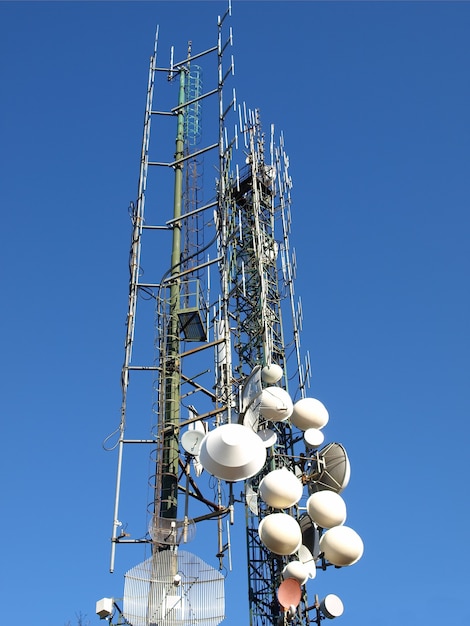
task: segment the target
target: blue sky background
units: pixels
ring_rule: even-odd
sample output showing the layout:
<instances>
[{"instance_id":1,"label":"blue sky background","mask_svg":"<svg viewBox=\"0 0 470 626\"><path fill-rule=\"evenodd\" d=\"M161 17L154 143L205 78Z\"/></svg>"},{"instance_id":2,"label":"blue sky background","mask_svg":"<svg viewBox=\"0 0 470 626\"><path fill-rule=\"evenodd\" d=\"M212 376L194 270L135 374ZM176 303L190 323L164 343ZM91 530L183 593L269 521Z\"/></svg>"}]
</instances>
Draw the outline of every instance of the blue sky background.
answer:
<instances>
[{"instance_id":1,"label":"blue sky background","mask_svg":"<svg viewBox=\"0 0 470 626\"><path fill-rule=\"evenodd\" d=\"M383 626L433 624L469 625L468 535L469 301L470 2L234 2L233 19L237 97L260 109L263 121L284 131L293 180L293 237L298 259L297 295L302 295L304 318L303 347L310 350L313 367L312 394L324 401L331 413L326 438L344 443L352 463L352 479L345 493L349 522L363 537L366 550L358 565L329 572L308 583L309 594L338 593L345 603L344 626ZM116 460L100 444L118 422L128 280L127 259L130 230L127 208L136 193L148 66L156 24L160 25L160 50L165 61L171 43L184 53L188 38L198 51L214 45L216 17L225 10L225 2L0 2L0 172L3 221L2 274L1 566L2 621L62 626L80 610L95 624L95 601L104 596L122 596L124 570L142 560L138 551L120 556L115 575L108 574ZM237 608L245 592L245 571L241 567L228 578L227 625L248 623L248 615Z\"/></svg>"}]
</instances>

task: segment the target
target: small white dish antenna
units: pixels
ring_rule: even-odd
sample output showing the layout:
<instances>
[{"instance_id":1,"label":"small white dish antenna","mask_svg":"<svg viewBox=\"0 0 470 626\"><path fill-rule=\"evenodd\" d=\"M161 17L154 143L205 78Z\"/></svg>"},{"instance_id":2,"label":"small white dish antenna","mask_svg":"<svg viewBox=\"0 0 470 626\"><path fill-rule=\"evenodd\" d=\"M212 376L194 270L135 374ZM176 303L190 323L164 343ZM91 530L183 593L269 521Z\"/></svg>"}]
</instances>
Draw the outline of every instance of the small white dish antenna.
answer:
<instances>
[{"instance_id":1,"label":"small white dish antenna","mask_svg":"<svg viewBox=\"0 0 470 626\"><path fill-rule=\"evenodd\" d=\"M308 573L308 577L313 580L316 576L316 565L315 560L311 552L308 547L303 544L299 547L298 554L300 562L304 565Z\"/></svg>"},{"instance_id":2,"label":"small white dish antenna","mask_svg":"<svg viewBox=\"0 0 470 626\"><path fill-rule=\"evenodd\" d=\"M294 578L286 578L280 585L277 591L278 600L280 605L282 606L284 610L289 610L292 606L295 608L299 605L302 593L301 584Z\"/></svg>"},{"instance_id":3,"label":"small white dish antenna","mask_svg":"<svg viewBox=\"0 0 470 626\"><path fill-rule=\"evenodd\" d=\"M261 376L263 381L264 382L271 385L276 383L282 378L283 372L282 368L277 364L273 363L270 365L264 366L261 372Z\"/></svg>"},{"instance_id":4,"label":"small white dish antenna","mask_svg":"<svg viewBox=\"0 0 470 626\"><path fill-rule=\"evenodd\" d=\"M257 493L253 489L250 482L246 480L245 489L245 496L246 502L252 513L257 516L259 515L258 498Z\"/></svg>"},{"instance_id":5,"label":"small white dish antenna","mask_svg":"<svg viewBox=\"0 0 470 626\"><path fill-rule=\"evenodd\" d=\"M277 433L267 427L266 429L258 430L257 434L263 442L266 448L269 448L276 444L277 440Z\"/></svg>"},{"instance_id":6,"label":"small white dish antenna","mask_svg":"<svg viewBox=\"0 0 470 626\"><path fill-rule=\"evenodd\" d=\"M324 616L329 619L333 619L342 615L344 611L344 607L343 603L339 597L334 594L328 594L320 603L320 609Z\"/></svg>"},{"instance_id":7,"label":"small white dish antenna","mask_svg":"<svg viewBox=\"0 0 470 626\"><path fill-rule=\"evenodd\" d=\"M193 456L197 456L199 453L202 441L205 435L203 432L193 429L195 430L188 430L184 432L181 438L181 442L182 446L187 453Z\"/></svg>"},{"instance_id":8,"label":"small white dish antenna","mask_svg":"<svg viewBox=\"0 0 470 626\"><path fill-rule=\"evenodd\" d=\"M315 450L323 444L324 440L324 435L320 429L314 428L308 428L304 433L304 440L307 448L311 450Z\"/></svg>"},{"instance_id":9,"label":"small white dish antenna","mask_svg":"<svg viewBox=\"0 0 470 626\"><path fill-rule=\"evenodd\" d=\"M284 579L291 578L296 579L302 586L306 583L309 577L309 570L307 566L301 561L297 560L293 560L288 563L284 568L282 572Z\"/></svg>"}]
</instances>

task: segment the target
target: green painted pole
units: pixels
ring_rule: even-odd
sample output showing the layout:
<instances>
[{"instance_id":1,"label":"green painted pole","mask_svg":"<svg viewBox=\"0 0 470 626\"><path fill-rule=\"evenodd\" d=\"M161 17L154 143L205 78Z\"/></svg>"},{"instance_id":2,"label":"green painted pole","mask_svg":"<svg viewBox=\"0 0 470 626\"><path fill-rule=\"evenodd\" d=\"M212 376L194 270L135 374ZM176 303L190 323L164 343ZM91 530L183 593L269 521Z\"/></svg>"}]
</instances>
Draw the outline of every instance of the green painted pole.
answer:
<instances>
[{"instance_id":1,"label":"green painted pole","mask_svg":"<svg viewBox=\"0 0 470 626\"><path fill-rule=\"evenodd\" d=\"M168 518L177 518L179 444L180 402L180 363L179 356L180 344L178 315L180 295L180 280L178 276L180 272L181 254L181 223L178 219L182 213L183 171L183 163L176 162L184 157L184 132L185 110L183 106L185 102L185 69L181 69L179 73L179 90L177 124L176 147L175 155L174 204L173 216L174 220L171 263L171 273L173 277L170 288L170 317L167 332L166 372L165 389L164 419L165 427L163 447L163 461L161 507L161 516Z\"/></svg>"}]
</instances>

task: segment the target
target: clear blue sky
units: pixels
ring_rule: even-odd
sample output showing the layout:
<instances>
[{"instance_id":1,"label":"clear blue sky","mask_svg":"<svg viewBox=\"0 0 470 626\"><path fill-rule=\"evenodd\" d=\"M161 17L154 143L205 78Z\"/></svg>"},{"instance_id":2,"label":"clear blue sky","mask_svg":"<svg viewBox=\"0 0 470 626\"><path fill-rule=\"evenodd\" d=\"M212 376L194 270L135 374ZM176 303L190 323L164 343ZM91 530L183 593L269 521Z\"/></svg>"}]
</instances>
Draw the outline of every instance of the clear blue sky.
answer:
<instances>
[{"instance_id":1,"label":"clear blue sky","mask_svg":"<svg viewBox=\"0 0 470 626\"><path fill-rule=\"evenodd\" d=\"M293 239L299 261L297 294L302 296L305 321L302 345L310 350L314 370L311 391L328 406L331 418L325 434L347 446L352 466L351 483L344 493L350 523L363 537L366 550L360 563L309 582L309 593L337 592L345 602L344 626L468 625L470 540L468 535L469 339L470 2L234 2L233 15L237 97L260 109L264 122L284 131L293 180ZM225 11L225 2L0 2L0 172L3 221L2 280L1 564L2 620L5 624L30 623L61 626L81 610L95 624L95 601L104 596L121 596L126 563L138 564L140 555L125 556L113 577L107 572L116 461L101 449L101 441L116 425L120 402L120 380L127 300L127 258L130 229L127 207L136 192L148 66L156 24L160 25L162 55L192 38L194 50L213 46L216 15ZM245 571L231 574L228 595L244 594ZM228 607L228 626L249 623L233 600Z\"/></svg>"}]
</instances>

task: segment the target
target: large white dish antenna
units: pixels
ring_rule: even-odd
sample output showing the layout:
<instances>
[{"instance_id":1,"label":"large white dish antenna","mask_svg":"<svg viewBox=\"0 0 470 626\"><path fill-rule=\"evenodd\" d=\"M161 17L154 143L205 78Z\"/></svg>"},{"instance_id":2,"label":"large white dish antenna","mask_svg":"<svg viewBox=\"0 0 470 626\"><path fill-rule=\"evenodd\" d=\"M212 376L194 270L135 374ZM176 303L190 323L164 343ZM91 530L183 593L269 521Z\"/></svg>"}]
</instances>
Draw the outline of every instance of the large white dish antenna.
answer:
<instances>
[{"instance_id":1,"label":"large white dish antenna","mask_svg":"<svg viewBox=\"0 0 470 626\"><path fill-rule=\"evenodd\" d=\"M258 473L264 465L266 458L266 449L263 442L254 431L240 424L226 424L216 428L205 436L201 444L199 456L202 466L212 475L229 482L234 482L247 479Z\"/></svg>"},{"instance_id":2,"label":"large white dish antenna","mask_svg":"<svg viewBox=\"0 0 470 626\"><path fill-rule=\"evenodd\" d=\"M273 421L283 421L287 419L291 416L293 409L293 403L287 391L280 387L270 386L262 390L259 408L260 414L266 419Z\"/></svg>"},{"instance_id":3,"label":"large white dish antenna","mask_svg":"<svg viewBox=\"0 0 470 626\"><path fill-rule=\"evenodd\" d=\"M167 626L186 626L191 624L216 626L225 619L224 575L194 554L181 550L161 550L142 563L134 567L125 574L125 580L123 606L123 614L128 624L135 626L149 626L149 624L163 624ZM179 579L177 586L174 581L177 575Z\"/></svg>"},{"instance_id":4,"label":"large white dish antenna","mask_svg":"<svg viewBox=\"0 0 470 626\"><path fill-rule=\"evenodd\" d=\"M297 503L301 499L303 491L303 485L297 476L286 468L281 468L269 472L261 481L259 487L259 495L265 503L274 508L282 509L290 507Z\"/></svg>"},{"instance_id":5,"label":"large white dish antenna","mask_svg":"<svg viewBox=\"0 0 470 626\"><path fill-rule=\"evenodd\" d=\"M352 565L360 559L363 553L364 547L362 540L358 534L351 528L346 526L337 526L326 531L320 538L320 548L327 560L334 565L339 566L347 566Z\"/></svg>"},{"instance_id":6,"label":"large white dish antenna","mask_svg":"<svg viewBox=\"0 0 470 626\"><path fill-rule=\"evenodd\" d=\"M268 515L261 520L258 529L259 536L263 544L274 553L280 555L290 555L295 553L301 544L302 538L300 526L296 520L288 514L282 513L274 513Z\"/></svg>"},{"instance_id":7,"label":"large white dish antenna","mask_svg":"<svg viewBox=\"0 0 470 626\"><path fill-rule=\"evenodd\" d=\"M305 430L312 428L321 429L326 425L329 419L329 415L327 410L323 403L316 399L307 397L299 400L295 403L291 417L291 422L301 430Z\"/></svg>"},{"instance_id":8,"label":"large white dish antenna","mask_svg":"<svg viewBox=\"0 0 470 626\"><path fill-rule=\"evenodd\" d=\"M338 493L328 490L322 490L310 495L307 501L307 509L308 513L314 522L322 528L327 529L344 524L347 512L345 503L343 499Z\"/></svg>"}]
</instances>

